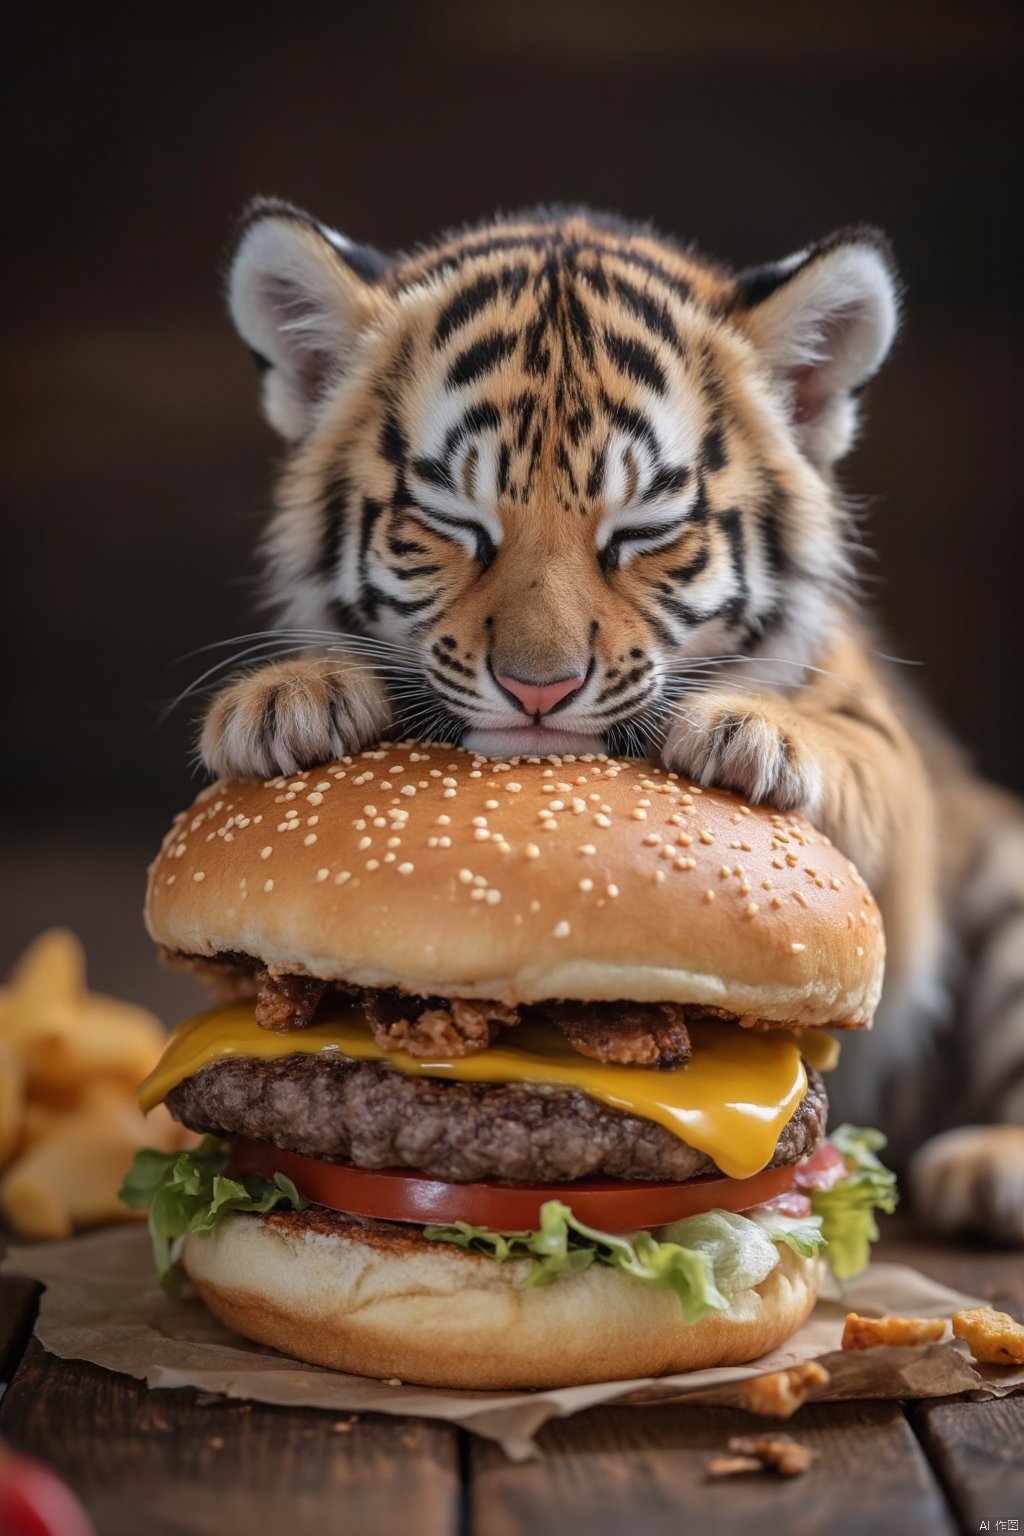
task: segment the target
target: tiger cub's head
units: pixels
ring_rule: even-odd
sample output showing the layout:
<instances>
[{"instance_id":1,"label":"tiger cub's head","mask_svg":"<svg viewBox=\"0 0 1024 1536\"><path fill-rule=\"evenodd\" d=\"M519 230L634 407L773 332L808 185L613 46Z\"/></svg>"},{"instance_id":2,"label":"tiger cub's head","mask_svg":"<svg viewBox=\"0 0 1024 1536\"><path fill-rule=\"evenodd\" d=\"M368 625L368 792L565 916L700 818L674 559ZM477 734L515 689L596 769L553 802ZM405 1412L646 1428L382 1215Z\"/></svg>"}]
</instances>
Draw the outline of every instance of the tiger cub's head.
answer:
<instances>
[{"instance_id":1,"label":"tiger cub's head","mask_svg":"<svg viewBox=\"0 0 1024 1536\"><path fill-rule=\"evenodd\" d=\"M284 203L258 202L244 223L229 281L234 322L262 366L264 411L291 446L266 547L271 593L283 626L360 633L390 643L395 695L414 729L496 754L638 749L656 741L678 699L719 666L769 687L794 687L826 630L846 568L843 519L831 484L832 467L854 439L857 396L889 350L897 319L896 283L884 239L868 229L842 233L779 262L735 275L648 231L585 212L544 211L503 219L393 259L358 245Z\"/></svg>"}]
</instances>

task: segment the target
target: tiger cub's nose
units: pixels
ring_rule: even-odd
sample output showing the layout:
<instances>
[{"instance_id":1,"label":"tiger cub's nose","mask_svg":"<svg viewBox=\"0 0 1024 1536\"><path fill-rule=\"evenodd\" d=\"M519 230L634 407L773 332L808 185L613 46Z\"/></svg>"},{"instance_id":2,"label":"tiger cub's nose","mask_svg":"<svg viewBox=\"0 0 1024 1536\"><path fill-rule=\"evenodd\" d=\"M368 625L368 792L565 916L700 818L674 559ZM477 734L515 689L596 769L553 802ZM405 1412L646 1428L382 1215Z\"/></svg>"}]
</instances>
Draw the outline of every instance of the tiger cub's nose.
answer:
<instances>
[{"instance_id":1,"label":"tiger cub's nose","mask_svg":"<svg viewBox=\"0 0 1024 1536\"><path fill-rule=\"evenodd\" d=\"M527 714L534 716L541 716L550 712L557 705L581 687L585 680L585 674L581 673L575 676L538 684L526 681L507 674L496 674L496 681L517 699Z\"/></svg>"}]
</instances>

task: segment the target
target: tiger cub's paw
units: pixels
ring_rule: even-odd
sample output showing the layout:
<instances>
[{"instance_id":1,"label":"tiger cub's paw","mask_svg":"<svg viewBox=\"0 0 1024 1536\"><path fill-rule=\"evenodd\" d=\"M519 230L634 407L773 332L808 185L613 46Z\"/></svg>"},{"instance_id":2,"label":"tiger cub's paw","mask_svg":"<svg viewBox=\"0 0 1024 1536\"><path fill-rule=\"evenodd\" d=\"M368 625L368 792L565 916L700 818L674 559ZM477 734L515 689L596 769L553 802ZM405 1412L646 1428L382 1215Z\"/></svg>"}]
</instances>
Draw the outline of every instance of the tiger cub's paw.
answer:
<instances>
[{"instance_id":1,"label":"tiger cub's paw","mask_svg":"<svg viewBox=\"0 0 1024 1536\"><path fill-rule=\"evenodd\" d=\"M204 765L217 777L267 778L279 773L295 773L360 749L378 740L391 722L392 710L384 685L372 671L354 668L329 657L304 657L268 665L238 679L213 698L203 725L199 748Z\"/></svg>"},{"instance_id":2,"label":"tiger cub's paw","mask_svg":"<svg viewBox=\"0 0 1024 1536\"><path fill-rule=\"evenodd\" d=\"M770 699L754 699L722 692L683 699L667 733L661 756L667 767L702 785L729 789L748 800L785 811L798 809L812 813L820 797L821 773L814 755L800 742L792 720L783 717L783 708Z\"/></svg>"},{"instance_id":3,"label":"tiger cub's paw","mask_svg":"<svg viewBox=\"0 0 1024 1536\"><path fill-rule=\"evenodd\" d=\"M915 1208L930 1227L947 1234L970 1231L1000 1243L1024 1246L1024 1125L967 1126L938 1135L926 1143L915 1156L910 1171L910 1186Z\"/></svg>"}]
</instances>

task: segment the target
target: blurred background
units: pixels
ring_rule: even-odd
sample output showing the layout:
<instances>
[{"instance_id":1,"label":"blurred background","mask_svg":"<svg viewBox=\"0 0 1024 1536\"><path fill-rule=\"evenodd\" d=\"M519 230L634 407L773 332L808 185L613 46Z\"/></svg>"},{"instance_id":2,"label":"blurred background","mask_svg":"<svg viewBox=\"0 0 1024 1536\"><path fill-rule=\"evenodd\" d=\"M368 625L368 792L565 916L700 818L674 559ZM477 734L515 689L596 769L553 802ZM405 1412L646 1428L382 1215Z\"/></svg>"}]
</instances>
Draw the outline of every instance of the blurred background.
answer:
<instances>
[{"instance_id":1,"label":"blurred background","mask_svg":"<svg viewBox=\"0 0 1024 1536\"><path fill-rule=\"evenodd\" d=\"M158 968L140 922L144 868L171 816L199 787L189 758L196 711L184 707L158 727L159 710L207 663L185 652L256 627L254 547L266 514L278 445L258 416L256 373L223 314L220 272L235 217L254 192L287 196L361 241L403 247L455 223L542 199L581 200L647 219L738 265L780 256L840 225L869 220L890 232L908 288L903 337L868 401L865 436L844 469L845 487L867 503L865 587L893 654L919 663L912 674L993 778L1024 790L1019 722L1022 533L1018 489L1021 289L1013 191L1021 161L1019 39L1011 3L790 4L568 0L372 5L91 6L61 20L50 6L8 10L4 275L2 712L3 852L0 862L0 970L41 926L66 921L86 939L95 985L150 1003L171 1023L195 1002L194 982Z\"/></svg>"}]
</instances>

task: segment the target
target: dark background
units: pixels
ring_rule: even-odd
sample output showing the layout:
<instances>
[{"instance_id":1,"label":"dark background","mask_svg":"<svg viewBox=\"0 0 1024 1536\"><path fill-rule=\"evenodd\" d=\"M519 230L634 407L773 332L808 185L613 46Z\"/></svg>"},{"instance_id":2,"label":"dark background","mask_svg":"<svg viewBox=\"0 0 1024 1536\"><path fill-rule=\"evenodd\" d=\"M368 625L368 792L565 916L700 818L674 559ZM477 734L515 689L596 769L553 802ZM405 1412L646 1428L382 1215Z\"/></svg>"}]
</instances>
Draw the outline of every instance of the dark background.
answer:
<instances>
[{"instance_id":1,"label":"dark background","mask_svg":"<svg viewBox=\"0 0 1024 1536\"><path fill-rule=\"evenodd\" d=\"M8 11L4 274L2 709L4 840L0 966L45 922L71 921L88 941L97 983L177 1010L190 984L156 970L139 921L143 867L169 819L198 784L188 761L195 714L184 708L158 729L157 712L205 663L184 652L256 627L254 545L265 514L277 444L258 417L255 373L223 314L219 275L234 219L254 192L288 196L356 238L387 247L408 245L450 224L541 199L584 200L644 218L738 264L780 256L840 225L866 220L889 230L908 287L903 337L867 402L868 430L843 472L847 489L868 500L866 592L883 619L890 652L920 663L913 673L990 775L1024 790L1018 723L1021 666L1020 247L1013 230L1020 163L1018 42L1010 3L688 4L443 1L420 3L86 7L73 19L41 5Z\"/></svg>"}]
</instances>

